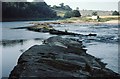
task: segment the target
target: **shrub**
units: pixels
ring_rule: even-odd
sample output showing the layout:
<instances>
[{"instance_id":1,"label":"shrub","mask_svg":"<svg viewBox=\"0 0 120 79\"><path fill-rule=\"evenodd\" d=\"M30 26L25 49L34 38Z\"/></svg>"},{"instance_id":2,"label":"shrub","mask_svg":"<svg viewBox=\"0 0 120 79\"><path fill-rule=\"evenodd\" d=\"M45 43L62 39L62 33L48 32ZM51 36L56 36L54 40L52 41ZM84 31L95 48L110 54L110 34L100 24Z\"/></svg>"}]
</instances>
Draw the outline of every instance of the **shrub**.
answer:
<instances>
[{"instance_id":1,"label":"shrub","mask_svg":"<svg viewBox=\"0 0 120 79\"><path fill-rule=\"evenodd\" d=\"M69 11L65 13L64 17L67 18L71 18L72 16L72 15L71 11Z\"/></svg>"},{"instance_id":2,"label":"shrub","mask_svg":"<svg viewBox=\"0 0 120 79\"><path fill-rule=\"evenodd\" d=\"M67 18L76 17L80 17L81 15L79 11L77 10L72 10L74 11L69 11L65 13L64 17Z\"/></svg>"},{"instance_id":3,"label":"shrub","mask_svg":"<svg viewBox=\"0 0 120 79\"><path fill-rule=\"evenodd\" d=\"M80 17L81 15L79 11L77 10L73 10L72 13L72 17Z\"/></svg>"},{"instance_id":4,"label":"shrub","mask_svg":"<svg viewBox=\"0 0 120 79\"><path fill-rule=\"evenodd\" d=\"M92 15L97 16L97 12L93 12Z\"/></svg>"},{"instance_id":5,"label":"shrub","mask_svg":"<svg viewBox=\"0 0 120 79\"><path fill-rule=\"evenodd\" d=\"M120 15L119 12L115 11L111 14L114 15Z\"/></svg>"}]
</instances>

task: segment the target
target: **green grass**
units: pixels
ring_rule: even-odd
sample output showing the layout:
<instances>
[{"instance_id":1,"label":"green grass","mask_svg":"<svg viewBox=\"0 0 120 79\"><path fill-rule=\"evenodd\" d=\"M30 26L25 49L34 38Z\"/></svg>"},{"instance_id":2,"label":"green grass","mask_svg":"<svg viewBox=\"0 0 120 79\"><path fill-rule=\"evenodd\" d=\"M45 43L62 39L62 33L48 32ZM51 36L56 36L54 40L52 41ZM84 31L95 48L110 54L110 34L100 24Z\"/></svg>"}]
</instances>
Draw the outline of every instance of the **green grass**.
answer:
<instances>
[{"instance_id":1,"label":"green grass","mask_svg":"<svg viewBox=\"0 0 120 79\"><path fill-rule=\"evenodd\" d=\"M68 18L58 21L61 22L70 23L71 21L71 23L75 21L87 22L91 22L96 21L89 18L83 17L71 17L73 18Z\"/></svg>"},{"instance_id":2,"label":"green grass","mask_svg":"<svg viewBox=\"0 0 120 79\"><path fill-rule=\"evenodd\" d=\"M73 18L68 18L61 20L59 20L59 22L70 23L77 21L80 22L106 22L112 20L118 20L118 18L111 18L113 17L107 18L100 18L96 20L90 19L92 18L82 17L71 17Z\"/></svg>"},{"instance_id":3,"label":"green grass","mask_svg":"<svg viewBox=\"0 0 120 79\"><path fill-rule=\"evenodd\" d=\"M118 20L118 18L101 18L100 17L99 22L104 22L112 20Z\"/></svg>"}]
</instances>

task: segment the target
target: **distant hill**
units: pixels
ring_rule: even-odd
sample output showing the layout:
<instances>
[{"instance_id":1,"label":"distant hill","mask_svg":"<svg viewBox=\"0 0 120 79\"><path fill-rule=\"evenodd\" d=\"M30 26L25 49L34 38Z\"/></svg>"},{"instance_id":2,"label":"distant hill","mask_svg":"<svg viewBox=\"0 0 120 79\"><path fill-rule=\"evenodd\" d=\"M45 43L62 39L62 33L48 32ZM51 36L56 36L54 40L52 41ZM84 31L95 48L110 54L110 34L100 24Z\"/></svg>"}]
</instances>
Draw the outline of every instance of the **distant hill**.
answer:
<instances>
[{"instance_id":1,"label":"distant hill","mask_svg":"<svg viewBox=\"0 0 120 79\"><path fill-rule=\"evenodd\" d=\"M96 13L100 16L111 16L113 12L114 11L109 11L95 10L79 10L82 16L92 16L93 11L94 12L98 12ZM72 9L68 6L70 5L66 5L70 8L68 9L63 9L65 8L64 4L63 6L59 6L53 5L55 6L51 7L57 14L57 16L63 17L64 15L67 11L71 11Z\"/></svg>"},{"instance_id":2,"label":"distant hill","mask_svg":"<svg viewBox=\"0 0 120 79\"><path fill-rule=\"evenodd\" d=\"M79 10L82 16L92 16L93 11L94 12L98 12L96 13L100 16L111 16L113 12L114 11L106 11L94 10ZM57 9L53 9L55 12L56 10L57 15L63 17L64 15L68 10Z\"/></svg>"},{"instance_id":3,"label":"distant hill","mask_svg":"<svg viewBox=\"0 0 120 79\"><path fill-rule=\"evenodd\" d=\"M27 2L3 2L2 5L2 19L3 21L7 21L22 20L36 20L41 19L39 20L45 19L56 18L57 16L56 12L51 9L45 2L31 2L33 3Z\"/></svg>"},{"instance_id":4,"label":"distant hill","mask_svg":"<svg viewBox=\"0 0 120 79\"><path fill-rule=\"evenodd\" d=\"M96 13L100 16L107 16L112 15L113 11L106 11L94 10L80 10L81 15L84 16L91 16L93 12L98 12Z\"/></svg>"}]
</instances>

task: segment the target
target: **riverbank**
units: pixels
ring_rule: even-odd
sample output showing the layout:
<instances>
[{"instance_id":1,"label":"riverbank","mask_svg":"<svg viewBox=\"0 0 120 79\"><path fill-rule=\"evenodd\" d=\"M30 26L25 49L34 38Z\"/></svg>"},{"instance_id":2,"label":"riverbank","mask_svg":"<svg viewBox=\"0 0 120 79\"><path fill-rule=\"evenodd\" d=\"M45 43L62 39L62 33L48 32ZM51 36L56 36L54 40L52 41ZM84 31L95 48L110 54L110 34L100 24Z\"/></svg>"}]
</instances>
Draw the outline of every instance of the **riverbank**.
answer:
<instances>
[{"instance_id":1,"label":"riverbank","mask_svg":"<svg viewBox=\"0 0 120 79\"><path fill-rule=\"evenodd\" d=\"M105 17L101 16L100 17L99 19L92 19L92 17L74 17L62 20L58 20L58 22L63 23L82 23L95 24L119 24L119 20L118 20L120 17L116 16L108 16L110 17L105 16L107 17L103 16Z\"/></svg>"},{"instance_id":2,"label":"riverbank","mask_svg":"<svg viewBox=\"0 0 120 79\"><path fill-rule=\"evenodd\" d=\"M86 79L89 78L103 78L107 79L112 78L118 78L120 77L118 74L107 68L105 63L101 62L101 60L91 55L86 53L86 49L83 48L83 46L82 41L76 41L72 39L64 38L62 38L58 36L54 37L51 37L44 41L42 45L37 45L33 46L26 51L19 57L18 61L17 66L15 66L9 77L9 79L17 79L21 78L23 79L30 78L34 78L59 77L73 77Z\"/></svg>"},{"instance_id":3,"label":"riverbank","mask_svg":"<svg viewBox=\"0 0 120 79\"><path fill-rule=\"evenodd\" d=\"M78 17L64 18L59 18L61 17L55 18L25 18L11 19L4 19L3 22L7 22L20 21L49 21L47 20L52 21L56 20L56 22L47 22L47 24L57 24L72 23L81 23L96 24L120 24L119 21L120 16L99 16L99 19L92 19L92 15L91 17L87 16L82 16L84 17Z\"/></svg>"}]
</instances>

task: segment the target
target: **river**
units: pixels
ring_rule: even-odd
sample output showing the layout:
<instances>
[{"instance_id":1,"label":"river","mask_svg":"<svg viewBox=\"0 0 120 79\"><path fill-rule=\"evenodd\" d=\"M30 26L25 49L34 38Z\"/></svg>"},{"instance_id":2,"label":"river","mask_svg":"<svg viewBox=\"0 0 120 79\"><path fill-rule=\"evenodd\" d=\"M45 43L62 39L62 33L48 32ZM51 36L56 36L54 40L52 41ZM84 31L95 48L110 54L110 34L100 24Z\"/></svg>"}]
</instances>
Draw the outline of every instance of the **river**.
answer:
<instances>
[{"instance_id":1,"label":"river","mask_svg":"<svg viewBox=\"0 0 120 79\"><path fill-rule=\"evenodd\" d=\"M60 24L53 25L55 29L62 30L64 31L65 29L69 31L69 32L73 32L83 34L85 35L91 33L96 33L97 35L97 37L82 37L82 38L75 36L62 36L64 37L77 39L82 40L84 45L87 50L87 54L88 53L94 56L103 59L101 60L109 65L106 66L116 72L118 72L118 25L108 24L92 24L78 23L74 23L72 24L64 24L58 25ZM2 54L0 54L2 57L2 74L0 77L8 77L11 71L17 63L17 61L20 55L25 51L32 46L37 44L38 45L42 44L42 42L43 40L48 38L52 36L57 36L55 35L51 35L48 33L41 33L30 31L23 29L11 29L9 28L19 27L30 26L32 25L28 23L32 21L23 21L19 22L4 22L3 21L2 26L0 29L2 29L2 36L0 41L4 41L2 42L0 42L0 47L2 50ZM45 21L40 21L43 22Z\"/></svg>"}]
</instances>

